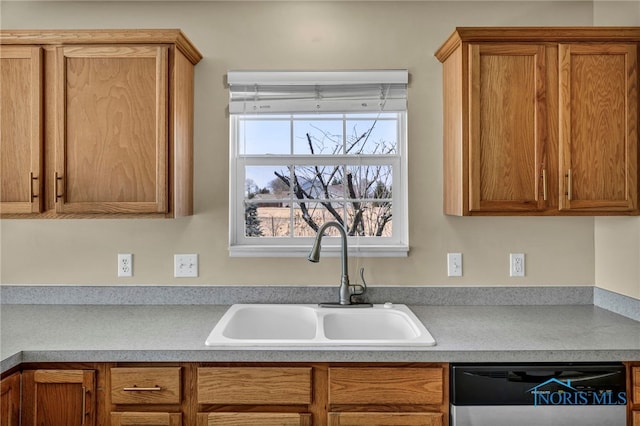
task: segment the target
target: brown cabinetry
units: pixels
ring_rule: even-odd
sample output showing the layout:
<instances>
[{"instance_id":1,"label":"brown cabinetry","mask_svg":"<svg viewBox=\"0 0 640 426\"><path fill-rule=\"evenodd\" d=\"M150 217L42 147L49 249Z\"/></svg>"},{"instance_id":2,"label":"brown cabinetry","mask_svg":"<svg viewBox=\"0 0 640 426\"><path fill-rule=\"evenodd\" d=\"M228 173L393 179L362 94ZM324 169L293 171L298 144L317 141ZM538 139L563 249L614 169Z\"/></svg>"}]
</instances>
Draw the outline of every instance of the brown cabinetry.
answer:
<instances>
[{"instance_id":1,"label":"brown cabinetry","mask_svg":"<svg viewBox=\"0 0 640 426\"><path fill-rule=\"evenodd\" d=\"M293 367L277 366L222 366L220 367L200 367L197 371L197 402L199 406L198 426L221 425L294 425L298 426L311 425L310 405L313 401L312 366Z\"/></svg>"},{"instance_id":2,"label":"brown cabinetry","mask_svg":"<svg viewBox=\"0 0 640 426\"><path fill-rule=\"evenodd\" d=\"M4 215L44 211L43 215L26 215L26 217L96 217L116 214L178 217L193 214L193 67L202 57L179 30L37 31L0 31L2 46L2 134L0 139L3 159L12 160L11 167L3 168L1 210Z\"/></svg>"},{"instance_id":3,"label":"brown cabinetry","mask_svg":"<svg viewBox=\"0 0 640 426\"><path fill-rule=\"evenodd\" d=\"M436 53L443 66L444 106L444 213L455 215L485 215L638 214L637 198L638 130L638 48L640 41L640 29L554 28L458 28Z\"/></svg>"},{"instance_id":4,"label":"brown cabinetry","mask_svg":"<svg viewBox=\"0 0 640 426\"><path fill-rule=\"evenodd\" d=\"M27 370L23 372L22 426L43 425L53 426L96 425L96 370L46 370Z\"/></svg>"},{"instance_id":5,"label":"brown cabinetry","mask_svg":"<svg viewBox=\"0 0 640 426\"><path fill-rule=\"evenodd\" d=\"M627 363L628 379L627 377L628 401L627 405L628 409L628 426L640 426L640 362L633 362L631 363Z\"/></svg>"},{"instance_id":6,"label":"brown cabinetry","mask_svg":"<svg viewBox=\"0 0 640 426\"><path fill-rule=\"evenodd\" d=\"M0 381L0 426L20 426L20 413L21 391L21 375L18 371Z\"/></svg>"},{"instance_id":7,"label":"brown cabinetry","mask_svg":"<svg viewBox=\"0 0 640 426\"><path fill-rule=\"evenodd\" d=\"M37 46L2 46L0 52L0 213L37 213L41 211L43 182L42 169L43 154L42 137L42 74L43 70L42 49Z\"/></svg>"},{"instance_id":8,"label":"brown cabinetry","mask_svg":"<svg viewBox=\"0 0 640 426\"><path fill-rule=\"evenodd\" d=\"M408 366L403 368L391 367L358 366L342 367L329 367L328 384L328 426L349 425L429 425L440 426L448 423L445 416L448 411L448 371L445 366L435 366L422 367Z\"/></svg>"},{"instance_id":9,"label":"brown cabinetry","mask_svg":"<svg viewBox=\"0 0 640 426\"><path fill-rule=\"evenodd\" d=\"M115 367L109 369L110 383L110 393L112 410L109 415L112 426L128 425L133 426L143 425L158 426L182 426L182 391L182 367Z\"/></svg>"}]
</instances>

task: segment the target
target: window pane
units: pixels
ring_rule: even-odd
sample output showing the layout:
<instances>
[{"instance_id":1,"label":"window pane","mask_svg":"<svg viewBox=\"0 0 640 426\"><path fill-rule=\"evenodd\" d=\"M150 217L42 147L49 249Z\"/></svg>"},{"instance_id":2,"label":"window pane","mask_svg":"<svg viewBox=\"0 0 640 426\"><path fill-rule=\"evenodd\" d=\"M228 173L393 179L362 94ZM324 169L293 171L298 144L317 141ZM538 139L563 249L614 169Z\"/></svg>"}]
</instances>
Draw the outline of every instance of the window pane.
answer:
<instances>
[{"instance_id":1,"label":"window pane","mask_svg":"<svg viewBox=\"0 0 640 426\"><path fill-rule=\"evenodd\" d=\"M390 199L385 201L365 202L357 202L347 203L347 229L348 235L354 236L371 237L380 236L389 238L392 234L392 204Z\"/></svg>"},{"instance_id":2,"label":"window pane","mask_svg":"<svg viewBox=\"0 0 640 426\"><path fill-rule=\"evenodd\" d=\"M335 203L302 202L294 204L294 237L314 237L316 233L311 224L312 222L317 228L326 222L337 220L336 216L342 220L344 209L343 203ZM330 236L335 235L339 235L339 231L332 227L329 227L324 235Z\"/></svg>"},{"instance_id":3,"label":"window pane","mask_svg":"<svg viewBox=\"0 0 640 426\"><path fill-rule=\"evenodd\" d=\"M383 155L396 154L397 150L397 120L348 120L346 124L347 132L347 148L351 154L379 154Z\"/></svg>"},{"instance_id":4,"label":"window pane","mask_svg":"<svg viewBox=\"0 0 640 426\"><path fill-rule=\"evenodd\" d=\"M262 198L281 198L289 196L289 189L288 184L290 172L288 166L245 166L245 198L250 199L255 197Z\"/></svg>"},{"instance_id":5,"label":"window pane","mask_svg":"<svg viewBox=\"0 0 640 426\"><path fill-rule=\"evenodd\" d=\"M291 210L287 202L277 203L245 203L245 237L290 237L290 222Z\"/></svg>"},{"instance_id":6,"label":"window pane","mask_svg":"<svg viewBox=\"0 0 640 426\"><path fill-rule=\"evenodd\" d=\"M344 166L330 165L322 165L318 166L294 166L294 181L299 185L294 188L294 194L297 198L316 199L325 199L344 198L344 192L343 184L344 176Z\"/></svg>"},{"instance_id":7,"label":"window pane","mask_svg":"<svg viewBox=\"0 0 640 426\"><path fill-rule=\"evenodd\" d=\"M393 168L389 165L367 165L365 166L349 166L345 184L348 197L361 199L366 198L391 198L392 192L392 188Z\"/></svg>"},{"instance_id":8,"label":"window pane","mask_svg":"<svg viewBox=\"0 0 640 426\"><path fill-rule=\"evenodd\" d=\"M280 154L290 154L291 150L290 133L290 120L262 120L240 119L238 129L239 133L238 138L240 155Z\"/></svg>"},{"instance_id":9,"label":"window pane","mask_svg":"<svg viewBox=\"0 0 640 426\"><path fill-rule=\"evenodd\" d=\"M343 129L342 120L319 120L316 115L316 120L296 120L293 125L294 129L293 137L294 139L294 154L301 155L307 155L311 154L322 155L342 154L343 144Z\"/></svg>"}]
</instances>

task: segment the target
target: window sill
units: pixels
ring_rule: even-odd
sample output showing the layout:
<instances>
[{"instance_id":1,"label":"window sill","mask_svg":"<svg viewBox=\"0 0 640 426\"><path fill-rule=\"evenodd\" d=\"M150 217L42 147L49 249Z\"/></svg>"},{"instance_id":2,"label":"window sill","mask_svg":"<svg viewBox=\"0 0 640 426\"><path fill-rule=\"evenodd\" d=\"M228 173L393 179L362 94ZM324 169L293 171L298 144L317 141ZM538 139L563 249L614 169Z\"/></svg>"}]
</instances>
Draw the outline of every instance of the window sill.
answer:
<instances>
[{"instance_id":1,"label":"window sill","mask_svg":"<svg viewBox=\"0 0 640 426\"><path fill-rule=\"evenodd\" d=\"M229 246L229 257L305 257L310 253L311 246L292 246L254 245L250 246ZM369 246L354 248L349 248L348 253L349 257L407 257L409 252L409 247L406 245L396 245L392 246ZM339 257L341 253L340 246L323 246L322 251L322 256L327 257Z\"/></svg>"}]
</instances>

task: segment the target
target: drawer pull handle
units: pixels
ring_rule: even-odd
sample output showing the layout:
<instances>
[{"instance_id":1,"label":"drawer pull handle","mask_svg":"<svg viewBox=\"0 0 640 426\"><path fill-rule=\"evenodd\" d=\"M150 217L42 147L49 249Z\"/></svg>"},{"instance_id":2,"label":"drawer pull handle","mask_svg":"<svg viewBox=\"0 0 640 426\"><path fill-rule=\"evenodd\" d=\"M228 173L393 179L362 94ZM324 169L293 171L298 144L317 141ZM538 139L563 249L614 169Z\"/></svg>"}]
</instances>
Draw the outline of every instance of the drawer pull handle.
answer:
<instances>
[{"instance_id":1,"label":"drawer pull handle","mask_svg":"<svg viewBox=\"0 0 640 426\"><path fill-rule=\"evenodd\" d=\"M155 386L157 387L127 387L123 388L123 391L161 391L162 389L163 388L159 387Z\"/></svg>"}]
</instances>

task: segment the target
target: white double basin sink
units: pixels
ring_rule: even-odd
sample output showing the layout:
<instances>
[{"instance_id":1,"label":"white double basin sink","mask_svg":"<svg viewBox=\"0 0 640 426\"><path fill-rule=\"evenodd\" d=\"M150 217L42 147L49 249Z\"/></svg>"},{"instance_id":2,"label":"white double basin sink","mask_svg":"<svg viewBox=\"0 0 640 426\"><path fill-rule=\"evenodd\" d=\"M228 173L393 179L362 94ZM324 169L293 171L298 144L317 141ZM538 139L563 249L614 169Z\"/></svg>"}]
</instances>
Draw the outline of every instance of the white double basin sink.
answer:
<instances>
[{"instance_id":1,"label":"white double basin sink","mask_svg":"<svg viewBox=\"0 0 640 426\"><path fill-rule=\"evenodd\" d=\"M213 329L206 340L206 346L225 348L238 347L243 349L272 347L343 348L361 349L368 348L388 349L413 347L417 348L434 346L436 342L424 325L406 305L385 303L368 307L328 308L310 304L237 304L230 307Z\"/></svg>"}]
</instances>

